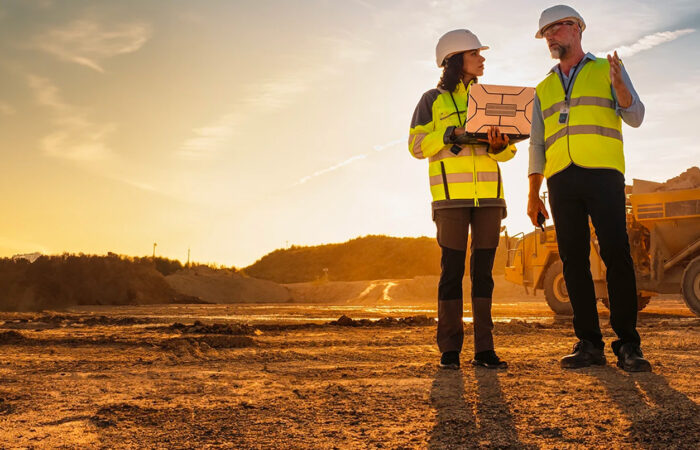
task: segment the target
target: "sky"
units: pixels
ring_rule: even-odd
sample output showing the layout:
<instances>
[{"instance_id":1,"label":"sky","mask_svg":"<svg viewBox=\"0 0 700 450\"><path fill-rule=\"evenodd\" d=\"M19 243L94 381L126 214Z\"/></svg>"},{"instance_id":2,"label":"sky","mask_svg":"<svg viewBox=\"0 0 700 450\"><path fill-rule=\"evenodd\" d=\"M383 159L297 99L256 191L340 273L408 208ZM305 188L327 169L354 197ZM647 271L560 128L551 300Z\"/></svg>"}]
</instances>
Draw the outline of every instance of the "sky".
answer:
<instances>
[{"instance_id":1,"label":"sky","mask_svg":"<svg viewBox=\"0 0 700 450\"><path fill-rule=\"evenodd\" d=\"M32 252L150 255L156 242L156 254L185 261L190 248L192 260L244 267L277 248L338 242L369 234L400 236L433 236L427 161L411 158L406 144L412 113L423 92L435 87L441 73L434 61L436 39L449 30L467 27L488 47L482 83L535 86L554 64L543 41L534 39L540 12L554 3L548 1L344 0L257 1L171 0L1 0L0 13L0 257ZM700 4L695 0L664 1L570 1L584 18L583 49L601 55L617 48L647 111L641 128L623 126L628 184L635 178L663 181L700 162L695 130L700 102ZM516 158L501 165L509 214L504 222L510 234L533 229L526 216L528 141L523 141Z\"/></svg>"}]
</instances>

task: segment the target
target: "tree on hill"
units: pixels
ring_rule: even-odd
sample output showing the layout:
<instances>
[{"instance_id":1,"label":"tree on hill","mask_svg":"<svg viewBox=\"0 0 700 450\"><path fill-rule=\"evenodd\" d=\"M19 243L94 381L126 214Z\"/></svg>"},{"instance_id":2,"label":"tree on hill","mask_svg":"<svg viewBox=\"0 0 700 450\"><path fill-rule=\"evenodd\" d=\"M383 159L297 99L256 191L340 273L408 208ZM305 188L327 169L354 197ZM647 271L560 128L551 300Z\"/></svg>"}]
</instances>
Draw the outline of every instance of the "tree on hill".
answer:
<instances>
[{"instance_id":1,"label":"tree on hill","mask_svg":"<svg viewBox=\"0 0 700 450\"><path fill-rule=\"evenodd\" d=\"M32 263L26 260L0 259L0 310L30 310L56 308L72 305L98 304L103 305L121 305L155 303L167 303L176 296L152 260L123 257L113 254L106 256L65 254L56 256L41 256Z\"/></svg>"},{"instance_id":2,"label":"tree on hill","mask_svg":"<svg viewBox=\"0 0 700 450\"><path fill-rule=\"evenodd\" d=\"M388 278L410 278L421 275L434 275L439 274L440 251L434 239L425 237L415 238L400 238L370 235L338 244L330 244L308 247L291 246L292 248L275 250L244 270L248 276L284 283L304 282L316 280L326 276L330 280L352 281Z\"/></svg>"},{"instance_id":3,"label":"tree on hill","mask_svg":"<svg viewBox=\"0 0 700 450\"><path fill-rule=\"evenodd\" d=\"M412 278L418 276L439 275L441 251L435 239L426 237L410 238L401 238L378 235L369 235L341 243L305 247L297 246L273 251L242 271L249 276L284 283L307 282L326 278L332 281L351 281L396 278ZM502 273L505 262L505 247L500 245L494 266L494 273Z\"/></svg>"}]
</instances>

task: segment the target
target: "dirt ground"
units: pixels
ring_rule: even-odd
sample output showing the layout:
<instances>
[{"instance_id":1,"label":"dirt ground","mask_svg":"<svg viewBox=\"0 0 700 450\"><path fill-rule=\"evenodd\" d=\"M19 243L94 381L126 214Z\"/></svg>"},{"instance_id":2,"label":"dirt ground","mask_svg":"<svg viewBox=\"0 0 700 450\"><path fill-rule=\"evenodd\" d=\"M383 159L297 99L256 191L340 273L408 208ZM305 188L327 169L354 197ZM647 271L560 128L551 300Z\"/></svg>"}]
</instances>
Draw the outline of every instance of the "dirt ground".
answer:
<instances>
[{"instance_id":1,"label":"dirt ground","mask_svg":"<svg viewBox=\"0 0 700 450\"><path fill-rule=\"evenodd\" d=\"M496 303L495 307L497 352L511 364L506 371L475 369L468 364L471 346L471 323L465 323L466 336L462 370L439 370L434 320L380 321L364 326L328 325L326 317L372 318L435 315L434 305L397 308L361 308L315 305L238 306L200 305L83 308L61 313L0 313L0 447L183 448L187 447L262 448L700 448L700 345L700 323L678 299L655 300L638 318L645 354L654 366L654 373L628 374L616 368L611 350L607 346L608 366L566 371L559 368L558 358L569 352L574 340L569 320L555 318L542 301ZM607 344L613 337L605 311L601 314Z\"/></svg>"}]
</instances>

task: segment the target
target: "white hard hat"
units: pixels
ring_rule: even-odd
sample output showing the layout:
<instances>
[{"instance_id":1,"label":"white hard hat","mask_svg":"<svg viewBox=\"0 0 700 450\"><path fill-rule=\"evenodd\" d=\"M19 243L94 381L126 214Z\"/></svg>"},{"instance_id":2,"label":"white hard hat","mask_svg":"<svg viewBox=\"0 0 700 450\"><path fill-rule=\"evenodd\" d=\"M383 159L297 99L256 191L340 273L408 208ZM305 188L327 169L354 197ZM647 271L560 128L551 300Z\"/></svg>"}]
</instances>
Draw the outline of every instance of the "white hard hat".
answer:
<instances>
[{"instance_id":1,"label":"white hard hat","mask_svg":"<svg viewBox=\"0 0 700 450\"><path fill-rule=\"evenodd\" d=\"M436 62L439 67L443 67L445 59L455 54L471 50L485 50L490 48L482 45L476 35L465 29L460 29L449 31L440 38L436 47Z\"/></svg>"},{"instance_id":2,"label":"white hard hat","mask_svg":"<svg viewBox=\"0 0 700 450\"><path fill-rule=\"evenodd\" d=\"M538 38L543 38L542 30L551 24L567 19L572 19L578 23L581 31L585 30L586 25L580 14L572 8L566 5L556 5L544 10L541 14L539 21L539 27L535 37Z\"/></svg>"}]
</instances>

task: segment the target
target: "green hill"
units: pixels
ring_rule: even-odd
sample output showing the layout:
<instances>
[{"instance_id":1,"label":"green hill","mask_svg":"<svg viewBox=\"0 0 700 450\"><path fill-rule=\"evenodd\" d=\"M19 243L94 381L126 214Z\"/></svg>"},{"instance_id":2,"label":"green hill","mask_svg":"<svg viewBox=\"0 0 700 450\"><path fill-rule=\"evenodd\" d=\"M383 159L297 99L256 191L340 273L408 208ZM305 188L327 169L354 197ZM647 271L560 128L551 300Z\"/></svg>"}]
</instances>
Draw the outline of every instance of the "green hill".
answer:
<instances>
[{"instance_id":1,"label":"green hill","mask_svg":"<svg viewBox=\"0 0 700 450\"><path fill-rule=\"evenodd\" d=\"M304 247L296 246L286 249L275 250L243 270L248 276L283 283L290 283L314 281L325 277L324 269L328 269L327 278L332 281L351 281L393 278L409 278L428 275L440 275L440 249L435 239L426 237L410 238L400 238L385 236L371 235L354 239L343 243ZM505 260L505 249L501 246L496 258L494 273L502 273Z\"/></svg>"}]
</instances>

